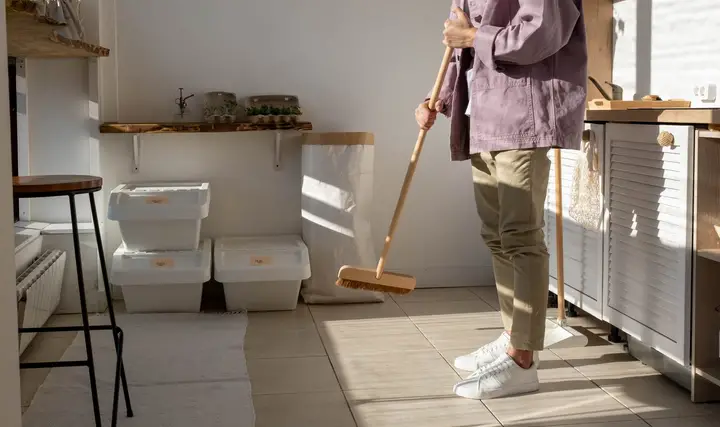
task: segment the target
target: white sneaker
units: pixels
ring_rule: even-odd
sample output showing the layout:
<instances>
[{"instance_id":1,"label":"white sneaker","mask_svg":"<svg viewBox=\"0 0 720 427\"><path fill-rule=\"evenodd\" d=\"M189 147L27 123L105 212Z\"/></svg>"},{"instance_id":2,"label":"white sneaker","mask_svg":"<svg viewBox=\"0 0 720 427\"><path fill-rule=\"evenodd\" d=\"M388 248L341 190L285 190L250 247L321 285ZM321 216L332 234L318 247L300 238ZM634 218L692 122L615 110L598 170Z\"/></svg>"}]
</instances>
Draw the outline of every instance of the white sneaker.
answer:
<instances>
[{"instance_id":1,"label":"white sneaker","mask_svg":"<svg viewBox=\"0 0 720 427\"><path fill-rule=\"evenodd\" d=\"M528 369L522 369L508 354L503 354L496 361L482 369L475 372L466 380L462 381L455 385L454 391L458 396L470 399L491 399L534 392L539 390L539 382L537 368L535 363Z\"/></svg>"},{"instance_id":2,"label":"white sneaker","mask_svg":"<svg viewBox=\"0 0 720 427\"><path fill-rule=\"evenodd\" d=\"M490 364L506 353L510 343L510 336L505 330L498 339L480 348L474 352L469 354L457 357L454 361L454 366L459 370L474 372ZM534 352L534 363L539 366L539 360L538 353Z\"/></svg>"}]
</instances>

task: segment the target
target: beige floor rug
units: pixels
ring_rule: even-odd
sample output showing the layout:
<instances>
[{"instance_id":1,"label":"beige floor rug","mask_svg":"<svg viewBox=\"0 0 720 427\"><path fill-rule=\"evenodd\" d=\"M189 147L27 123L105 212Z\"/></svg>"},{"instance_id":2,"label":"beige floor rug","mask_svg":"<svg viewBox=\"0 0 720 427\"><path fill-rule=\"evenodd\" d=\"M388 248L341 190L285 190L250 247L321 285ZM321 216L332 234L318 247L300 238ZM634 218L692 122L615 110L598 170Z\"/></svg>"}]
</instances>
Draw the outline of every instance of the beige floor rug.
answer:
<instances>
[{"instance_id":1,"label":"beige floor rug","mask_svg":"<svg viewBox=\"0 0 720 427\"><path fill-rule=\"evenodd\" d=\"M127 418L121 394L118 427L254 427L254 415L250 383L245 360L243 346L248 317L243 314L125 314L118 316L118 323L126 334L124 356L135 418ZM23 418L23 427L95 427L94 423L87 368L53 368ZM111 334L104 332L93 332L93 346L96 363L103 426L110 426L115 356ZM84 341L81 332L64 355L63 360L85 359Z\"/></svg>"}]
</instances>

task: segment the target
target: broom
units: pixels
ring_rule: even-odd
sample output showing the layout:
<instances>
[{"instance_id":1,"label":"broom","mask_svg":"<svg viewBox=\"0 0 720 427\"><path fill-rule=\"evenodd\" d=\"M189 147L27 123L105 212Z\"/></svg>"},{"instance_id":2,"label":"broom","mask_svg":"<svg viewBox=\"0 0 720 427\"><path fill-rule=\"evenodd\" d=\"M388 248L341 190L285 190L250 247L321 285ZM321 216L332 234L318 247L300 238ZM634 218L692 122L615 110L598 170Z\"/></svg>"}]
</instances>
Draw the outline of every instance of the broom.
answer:
<instances>
[{"instance_id":1,"label":"broom","mask_svg":"<svg viewBox=\"0 0 720 427\"><path fill-rule=\"evenodd\" d=\"M554 148L554 155L555 176L556 230L557 296L558 303L557 306L558 315L556 320L546 319L546 324L544 342L544 348L549 349L583 347L588 344L588 337L567 325L565 306L564 273L563 223L562 190L562 157L560 148Z\"/></svg>"},{"instance_id":2,"label":"broom","mask_svg":"<svg viewBox=\"0 0 720 427\"><path fill-rule=\"evenodd\" d=\"M424 143L425 138L427 134L427 130L421 128L415 147L413 151L404 181L379 261L375 269L346 266L341 267L338 274L337 286L353 289L359 289L400 294L407 294L416 288L416 279L412 276L395 273L385 272L385 266L392 241L417 165ZM447 47L428 104L430 109L434 110L454 49Z\"/></svg>"}]
</instances>

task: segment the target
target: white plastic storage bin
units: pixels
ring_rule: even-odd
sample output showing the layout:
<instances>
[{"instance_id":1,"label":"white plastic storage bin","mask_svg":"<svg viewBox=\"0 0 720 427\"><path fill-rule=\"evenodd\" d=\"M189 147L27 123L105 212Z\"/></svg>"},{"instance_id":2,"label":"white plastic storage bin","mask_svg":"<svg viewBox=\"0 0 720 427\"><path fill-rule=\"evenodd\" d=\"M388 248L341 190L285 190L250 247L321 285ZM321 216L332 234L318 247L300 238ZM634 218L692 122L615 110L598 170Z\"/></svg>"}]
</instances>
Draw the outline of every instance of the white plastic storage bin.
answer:
<instances>
[{"instance_id":1,"label":"white plastic storage bin","mask_svg":"<svg viewBox=\"0 0 720 427\"><path fill-rule=\"evenodd\" d=\"M212 242L208 239L203 240L197 251L172 251L138 252L130 251L121 246L113 255L111 282L122 288L127 311L132 313L143 312L199 312L201 307L203 284L211 279L211 269Z\"/></svg>"},{"instance_id":2,"label":"white plastic storage bin","mask_svg":"<svg viewBox=\"0 0 720 427\"><path fill-rule=\"evenodd\" d=\"M40 255L42 245L42 237L39 230L26 229L15 227L15 271L17 276L33 263L32 262Z\"/></svg>"},{"instance_id":3,"label":"white plastic storage bin","mask_svg":"<svg viewBox=\"0 0 720 427\"><path fill-rule=\"evenodd\" d=\"M214 250L215 268L215 280L223 284L227 309L231 311L241 310L258 311L292 310L296 308L302 280L308 279L311 274L308 251L307 247L299 236L274 236L270 237L249 237L223 238L216 241Z\"/></svg>"},{"instance_id":4,"label":"white plastic storage bin","mask_svg":"<svg viewBox=\"0 0 720 427\"><path fill-rule=\"evenodd\" d=\"M183 250L197 250L200 238L201 220L208 216L210 199L210 183L134 183L120 185L111 192L107 218L117 221L125 248L130 251Z\"/></svg>"}]
</instances>

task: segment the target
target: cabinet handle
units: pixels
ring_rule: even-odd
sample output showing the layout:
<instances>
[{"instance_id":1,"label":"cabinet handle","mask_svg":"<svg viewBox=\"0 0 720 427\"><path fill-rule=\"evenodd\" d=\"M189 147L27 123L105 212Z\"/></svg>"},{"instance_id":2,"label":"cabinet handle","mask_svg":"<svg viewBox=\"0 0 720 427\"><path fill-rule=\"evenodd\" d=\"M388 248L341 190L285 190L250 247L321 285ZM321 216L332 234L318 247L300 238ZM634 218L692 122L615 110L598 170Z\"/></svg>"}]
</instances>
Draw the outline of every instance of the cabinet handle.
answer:
<instances>
[{"instance_id":1,"label":"cabinet handle","mask_svg":"<svg viewBox=\"0 0 720 427\"><path fill-rule=\"evenodd\" d=\"M658 144L663 147L670 147L674 146L675 140L674 136L671 132L663 131L658 135L657 140Z\"/></svg>"}]
</instances>

